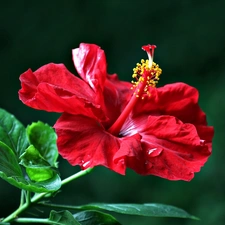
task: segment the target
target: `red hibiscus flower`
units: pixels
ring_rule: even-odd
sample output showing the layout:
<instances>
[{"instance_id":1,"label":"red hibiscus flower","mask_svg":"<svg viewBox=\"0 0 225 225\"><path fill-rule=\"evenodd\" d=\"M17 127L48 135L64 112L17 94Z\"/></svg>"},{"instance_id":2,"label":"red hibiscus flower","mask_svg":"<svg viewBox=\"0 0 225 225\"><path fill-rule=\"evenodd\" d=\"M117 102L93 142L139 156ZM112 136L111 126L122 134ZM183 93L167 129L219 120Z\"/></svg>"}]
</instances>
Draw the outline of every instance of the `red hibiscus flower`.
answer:
<instances>
[{"instance_id":1,"label":"red hibiscus flower","mask_svg":"<svg viewBox=\"0 0 225 225\"><path fill-rule=\"evenodd\" d=\"M134 70L133 76L135 80L133 84L119 80L116 74L111 75L107 73L105 53L96 45L82 43L79 48L72 50L73 62L81 79L69 72L63 64L47 64L34 72L30 69L20 76L22 87L19 93L20 100L25 104L36 109L63 113L54 126L58 137L57 141L59 153L73 165L80 165L82 169L101 165L121 174L125 174L126 168L130 168L142 175L156 175L171 180L191 180L207 160L211 153L212 146L213 128L207 126L206 117L198 104L198 92L195 88L183 83L170 84L160 88L155 87L162 70L152 61L155 47L153 44L142 47L148 54L149 60L143 60Z\"/></svg>"}]
</instances>

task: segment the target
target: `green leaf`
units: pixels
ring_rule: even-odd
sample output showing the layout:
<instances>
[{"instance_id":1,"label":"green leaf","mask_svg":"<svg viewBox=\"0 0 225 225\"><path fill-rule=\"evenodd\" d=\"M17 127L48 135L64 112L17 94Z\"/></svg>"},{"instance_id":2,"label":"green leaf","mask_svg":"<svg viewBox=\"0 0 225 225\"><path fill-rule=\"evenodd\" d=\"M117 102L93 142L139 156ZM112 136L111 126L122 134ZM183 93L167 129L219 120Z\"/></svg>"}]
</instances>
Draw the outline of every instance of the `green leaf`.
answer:
<instances>
[{"instance_id":1,"label":"green leaf","mask_svg":"<svg viewBox=\"0 0 225 225\"><path fill-rule=\"evenodd\" d=\"M98 203L94 203L85 205L77 206L62 205L43 202L42 205L50 207L55 207L63 209L78 210L105 210L114 212L122 214L133 215L152 217L170 217L185 218L198 220L200 219L196 217L191 215L185 211L179 208L173 206L155 203L137 204L114 204Z\"/></svg>"},{"instance_id":2,"label":"green leaf","mask_svg":"<svg viewBox=\"0 0 225 225\"><path fill-rule=\"evenodd\" d=\"M34 123L27 127L27 133L29 141L31 144L20 157L21 161L20 164L24 166L28 175L31 180L39 182L47 180L54 176L57 172L56 168L57 164L56 161L58 156L58 152L56 144L56 135L54 131L50 126L39 121L40 122Z\"/></svg>"},{"instance_id":3,"label":"green leaf","mask_svg":"<svg viewBox=\"0 0 225 225\"><path fill-rule=\"evenodd\" d=\"M109 214L108 214L94 210L86 210L88 211L84 211L74 214L74 218L78 221L79 221L81 225L89 225L93 224L94 225L121 225L114 217Z\"/></svg>"},{"instance_id":4,"label":"green leaf","mask_svg":"<svg viewBox=\"0 0 225 225\"><path fill-rule=\"evenodd\" d=\"M0 109L0 140L12 149L17 157L18 158L28 146L28 139L27 141L26 131L24 127L13 115L2 109Z\"/></svg>"},{"instance_id":5,"label":"green leaf","mask_svg":"<svg viewBox=\"0 0 225 225\"><path fill-rule=\"evenodd\" d=\"M26 168L26 171L30 179L34 181L43 181L49 179L55 175L57 171L56 170L55 168L51 167L51 166L48 161L45 160L41 155L37 149L32 145L30 145L20 157L21 160L20 163L22 165Z\"/></svg>"},{"instance_id":6,"label":"green leaf","mask_svg":"<svg viewBox=\"0 0 225 225\"><path fill-rule=\"evenodd\" d=\"M53 210L50 213L50 215L49 220L53 222L55 223L53 224L62 225L81 225L73 216L70 212L66 210L64 211L57 212Z\"/></svg>"},{"instance_id":7,"label":"green leaf","mask_svg":"<svg viewBox=\"0 0 225 225\"><path fill-rule=\"evenodd\" d=\"M54 171L50 169L42 168L26 168L26 171L29 177L32 181L36 181L38 182L47 180L53 177L54 175Z\"/></svg>"},{"instance_id":8,"label":"green leaf","mask_svg":"<svg viewBox=\"0 0 225 225\"><path fill-rule=\"evenodd\" d=\"M56 138L57 138L56 134L53 129L50 126L39 121L40 122L33 123L27 127L27 133L30 144L34 146L39 152L42 157L52 166L56 166L56 161L58 157L58 151L56 143Z\"/></svg>"},{"instance_id":9,"label":"green leaf","mask_svg":"<svg viewBox=\"0 0 225 225\"><path fill-rule=\"evenodd\" d=\"M36 148L32 145L30 145L20 157L20 164L26 167L31 167L29 168L36 167L51 167L51 166L42 156Z\"/></svg>"},{"instance_id":10,"label":"green leaf","mask_svg":"<svg viewBox=\"0 0 225 225\"><path fill-rule=\"evenodd\" d=\"M40 122L33 124L28 128L29 138L42 152L38 156L38 151L34 151L35 147L28 147L29 142L28 142L26 130L22 124L11 114L0 108L0 177L16 187L34 192L50 192L58 190L61 186L61 178L56 173L56 169L52 167L56 164L56 160L58 156L56 145L56 135L53 129L46 125ZM23 175L22 170L19 164L18 160L21 155L23 155L23 160L22 164L26 167L28 175L36 182L31 181L28 177ZM43 133L48 140L46 140L42 136ZM28 146L27 152L24 151ZM37 132L43 132L41 134Z\"/></svg>"},{"instance_id":11,"label":"green leaf","mask_svg":"<svg viewBox=\"0 0 225 225\"><path fill-rule=\"evenodd\" d=\"M93 203L95 204L90 204L77 207L76 208L76 209L89 210L93 210L91 209L98 210L105 210L123 214L134 215L144 216L155 217L170 217L185 218L194 219L198 220L198 218L194 216L191 215L185 211L179 208L173 206L161 204L113 204L97 203Z\"/></svg>"},{"instance_id":12,"label":"green leaf","mask_svg":"<svg viewBox=\"0 0 225 225\"><path fill-rule=\"evenodd\" d=\"M15 154L12 149L2 142L0 140L0 177L3 172L6 176L13 177L18 177L23 176L22 170L21 169L19 165Z\"/></svg>"},{"instance_id":13,"label":"green leaf","mask_svg":"<svg viewBox=\"0 0 225 225\"><path fill-rule=\"evenodd\" d=\"M4 173L1 170L0 173L0 177L5 180L9 183L21 189L23 189L32 192L39 193L46 192L50 192L57 191L61 186L61 180L59 176L57 175L56 175L53 177L51 179L36 183L26 179L23 177L22 176L18 177L15 176L9 177Z\"/></svg>"},{"instance_id":14,"label":"green leaf","mask_svg":"<svg viewBox=\"0 0 225 225\"><path fill-rule=\"evenodd\" d=\"M22 172L21 168L17 160L15 153L5 144L1 142L0 143L0 177L8 182L13 185L19 188L34 192L50 192L55 191L59 189L61 185L61 181L60 177L56 174L50 179L46 180L42 182L33 182L28 179L25 179Z\"/></svg>"}]
</instances>

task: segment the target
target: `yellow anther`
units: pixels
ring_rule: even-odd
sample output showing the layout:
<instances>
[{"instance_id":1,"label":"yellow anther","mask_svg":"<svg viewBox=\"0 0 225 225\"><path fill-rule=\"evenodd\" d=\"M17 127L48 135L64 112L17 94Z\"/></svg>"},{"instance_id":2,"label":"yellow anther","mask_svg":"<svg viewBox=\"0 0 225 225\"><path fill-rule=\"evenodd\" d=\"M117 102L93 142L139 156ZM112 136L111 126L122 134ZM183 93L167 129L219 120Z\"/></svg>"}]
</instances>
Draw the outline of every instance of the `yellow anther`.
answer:
<instances>
[{"instance_id":1,"label":"yellow anther","mask_svg":"<svg viewBox=\"0 0 225 225\"><path fill-rule=\"evenodd\" d=\"M135 81L131 81L131 82L133 85L132 89L133 89L137 88L140 83L146 83L146 85L143 90L145 91L143 92L149 96L150 96L150 94L148 90L149 87L155 87L158 82L160 76L162 72L162 70L163 69L159 68L159 65L153 62L151 68L149 68L149 60L147 59L148 60L141 59L141 63L137 63L135 68L133 69L133 73L132 78L134 78L137 80ZM139 97L138 93L140 92L140 89L137 89L135 95L137 97ZM144 99L144 96L142 96L141 99ZM147 71L147 75L146 73Z\"/></svg>"}]
</instances>

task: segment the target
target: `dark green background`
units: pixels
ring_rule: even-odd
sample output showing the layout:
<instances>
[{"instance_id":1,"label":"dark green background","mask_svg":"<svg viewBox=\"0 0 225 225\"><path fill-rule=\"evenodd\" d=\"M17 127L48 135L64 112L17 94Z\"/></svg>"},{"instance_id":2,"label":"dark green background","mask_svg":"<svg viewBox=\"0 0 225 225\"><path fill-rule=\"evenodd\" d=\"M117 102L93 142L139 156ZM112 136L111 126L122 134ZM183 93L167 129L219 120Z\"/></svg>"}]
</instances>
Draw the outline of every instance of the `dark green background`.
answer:
<instances>
[{"instance_id":1,"label":"dark green background","mask_svg":"<svg viewBox=\"0 0 225 225\"><path fill-rule=\"evenodd\" d=\"M103 168L98 168L91 174L64 187L54 201L73 204L81 204L91 202L132 202L136 203L155 202L170 204L180 207L201 218L201 221L173 219L130 217L122 216L116 217L123 223L129 225L149 224L160 225L172 224L197 225L225 224L225 193L224 189L225 181L224 158L225 157L224 120L225 106L224 102L225 68L225 18L224 14L225 0L204 1L200 0L166 0L162 1L142 0L102 0L88 1L84 0L46 1L1 1L0 12L0 107L5 109L12 113L26 125L34 121L40 120L53 125L58 115L34 110L27 107L20 102L17 93L20 87L19 75L29 68L35 70L44 64L51 62L63 63L75 74L71 58L71 49L79 46L80 42L96 43L106 51L109 73L117 73L121 79L131 81L132 69L139 60L146 57L145 53L141 50L141 46L148 43L157 45L155 56L155 61L160 64L163 71L159 85L180 81L185 82L198 88L200 93L200 105L207 114L209 124L215 126L215 136L213 146L213 153L208 162L190 183L179 181L174 182L151 176L142 177L129 170L126 176L121 176ZM19 190L0 180L0 217L5 216L19 205ZM60 170L63 178L74 173L78 168L71 167L68 163L60 159Z\"/></svg>"}]
</instances>

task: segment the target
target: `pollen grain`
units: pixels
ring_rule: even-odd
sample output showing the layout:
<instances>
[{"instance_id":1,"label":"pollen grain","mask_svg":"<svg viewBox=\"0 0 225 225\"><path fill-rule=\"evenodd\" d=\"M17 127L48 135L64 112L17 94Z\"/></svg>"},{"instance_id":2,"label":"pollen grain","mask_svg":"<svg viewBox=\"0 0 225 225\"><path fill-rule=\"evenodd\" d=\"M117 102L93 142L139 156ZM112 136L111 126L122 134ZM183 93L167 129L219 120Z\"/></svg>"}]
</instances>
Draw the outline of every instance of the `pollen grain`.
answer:
<instances>
[{"instance_id":1,"label":"pollen grain","mask_svg":"<svg viewBox=\"0 0 225 225\"><path fill-rule=\"evenodd\" d=\"M160 76L162 72L162 70L163 69L159 68L159 65L153 62L151 68L149 68L149 62L148 58L147 60L142 59L141 62L142 63L137 63L135 68L133 69L133 73L132 78L136 79L135 80L130 82L134 85L130 88L136 91L134 93L136 97L140 97L139 93L140 91L140 90L139 86L144 84L145 82L144 93L145 95L146 93L149 97L150 96L149 87L155 87L158 82ZM144 97L145 96L141 95L141 98L144 99Z\"/></svg>"}]
</instances>

